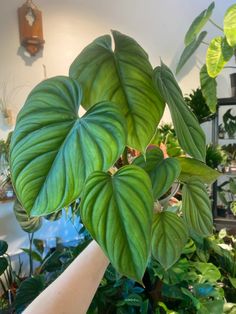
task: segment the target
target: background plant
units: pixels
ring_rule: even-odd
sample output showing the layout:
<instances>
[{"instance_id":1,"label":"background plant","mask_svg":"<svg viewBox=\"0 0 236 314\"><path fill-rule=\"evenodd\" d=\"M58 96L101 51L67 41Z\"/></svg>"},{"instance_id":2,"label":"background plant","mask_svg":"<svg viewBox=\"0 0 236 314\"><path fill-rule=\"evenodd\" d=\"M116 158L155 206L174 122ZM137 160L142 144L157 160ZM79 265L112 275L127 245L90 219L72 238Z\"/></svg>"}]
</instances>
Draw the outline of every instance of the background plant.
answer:
<instances>
[{"instance_id":1,"label":"background plant","mask_svg":"<svg viewBox=\"0 0 236 314\"><path fill-rule=\"evenodd\" d=\"M217 25L211 18L215 5L213 1L207 9L203 10L194 20L190 26L185 36L184 42L185 44L185 48L181 56L177 66L176 73L178 73L200 45L205 44L208 46L206 54L206 64L203 65L200 72L200 82L203 95L211 112L215 112L217 103L216 88L217 87L216 78L226 66L227 62L229 62L235 54L236 42L236 4L234 4L227 9L224 16L223 27ZM222 35L211 39L209 44L204 41L208 31L202 31L207 22L209 22L219 29Z\"/></svg>"}]
</instances>

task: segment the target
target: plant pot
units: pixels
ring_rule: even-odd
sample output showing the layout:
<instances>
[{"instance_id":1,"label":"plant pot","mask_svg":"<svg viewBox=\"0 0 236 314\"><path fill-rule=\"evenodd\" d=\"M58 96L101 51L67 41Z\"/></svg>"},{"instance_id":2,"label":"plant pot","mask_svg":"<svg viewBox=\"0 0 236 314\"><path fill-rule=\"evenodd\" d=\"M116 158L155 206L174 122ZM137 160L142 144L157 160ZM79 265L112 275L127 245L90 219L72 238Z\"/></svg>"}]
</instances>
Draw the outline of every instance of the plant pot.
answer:
<instances>
[{"instance_id":1,"label":"plant pot","mask_svg":"<svg viewBox=\"0 0 236 314\"><path fill-rule=\"evenodd\" d=\"M226 210L226 208L222 206L218 206L217 209L217 216L220 217L226 217L227 208Z\"/></svg>"},{"instance_id":2,"label":"plant pot","mask_svg":"<svg viewBox=\"0 0 236 314\"><path fill-rule=\"evenodd\" d=\"M231 73L233 74L230 74L231 89L231 91L232 97L236 97L236 73Z\"/></svg>"}]
</instances>

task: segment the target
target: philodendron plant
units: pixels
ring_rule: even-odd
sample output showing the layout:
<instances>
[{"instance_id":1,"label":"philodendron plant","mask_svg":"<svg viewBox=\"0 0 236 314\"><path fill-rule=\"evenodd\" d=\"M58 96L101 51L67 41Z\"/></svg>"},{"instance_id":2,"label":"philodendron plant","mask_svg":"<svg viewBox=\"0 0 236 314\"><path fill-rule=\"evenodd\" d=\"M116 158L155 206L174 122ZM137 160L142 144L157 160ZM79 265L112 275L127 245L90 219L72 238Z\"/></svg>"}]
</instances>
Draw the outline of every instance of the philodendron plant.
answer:
<instances>
[{"instance_id":1,"label":"philodendron plant","mask_svg":"<svg viewBox=\"0 0 236 314\"><path fill-rule=\"evenodd\" d=\"M196 119L186 105L180 89L170 69L163 63L154 70L149 62L147 54L135 40L116 31L112 31L115 49L112 51L112 37L107 35L98 38L85 48L70 66L69 77L63 76L53 77L42 82L32 90L18 116L10 147L10 160L12 179L18 199L30 216L39 216L55 212L68 205L77 199L81 198L80 213L84 224L118 271L127 276L141 282L151 253L166 269L178 260L190 232L205 236L212 233L212 218L209 198L204 184L213 182L218 176L218 172L205 166L205 136ZM165 103L168 104L179 143L189 157L171 158L164 159L163 153L158 147L151 150L147 150L165 109ZM170 211L165 203L159 212L154 211L155 204L171 187L176 180L183 184L182 217ZM141 154L132 163L128 157L128 147L137 150ZM81 104L87 111L81 118L77 115Z\"/></svg>"},{"instance_id":2,"label":"philodendron plant","mask_svg":"<svg viewBox=\"0 0 236 314\"><path fill-rule=\"evenodd\" d=\"M202 67L200 73L201 90L211 111L216 112L217 96L216 89L217 85L216 78L225 67L228 62L236 55L236 3L230 6L226 11L224 16L223 27L219 26L211 19L213 11L216 3L212 2L207 9L203 10L194 20L190 26L184 38L185 47L177 66L176 73L177 73L182 69L185 64L198 48L202 44L208 45L206 53L205 63ZM220 31L220 35L211 39L209 43L205 42L205 39L207 35L207 31L203 30L203 29L208 22L214 25ZM230 68L236 68L235 66L230 66Z\"/></svg>"}]
</instances>

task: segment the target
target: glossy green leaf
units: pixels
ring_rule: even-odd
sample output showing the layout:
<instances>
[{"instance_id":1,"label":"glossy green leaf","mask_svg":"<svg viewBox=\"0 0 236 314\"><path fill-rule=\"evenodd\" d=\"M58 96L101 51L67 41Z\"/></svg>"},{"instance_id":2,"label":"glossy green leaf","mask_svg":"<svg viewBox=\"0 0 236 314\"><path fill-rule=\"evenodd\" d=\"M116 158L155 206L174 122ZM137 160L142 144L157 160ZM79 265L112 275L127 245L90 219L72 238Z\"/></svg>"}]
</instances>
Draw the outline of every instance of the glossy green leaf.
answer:
<instances>
[{"instance_id":1,"label":"glossy green leaf","mask_svg":"<svg viewBox=\"0 0 236 314\"><path fill-rule=\"evenodd\" d=\"M121 273L140 282L141 282L148 260L150 250L152 217L153 209L153 200L150 179L144 170L134 165L131 165L120 168L113 177L107 173L99 171L95 172L88 178L83 192L81 206L81 214L82 220L94 239L98 242L115 268Z\"/></svg>"},{"instance_id":2,"label":"glossy green leaf","mask_svg":"<svg viewBox=\"0 0 236 314\"><path fill-rule=\"evenodd\" d=\"M225 14L224 19L224 32L228 42L230 46L235 48L236 46L236 4L233 4L233 5L229 7Z\"/></svg>"},{"instance_id":3,"label":"glossy green leaf","mask_svg":"<svg viewBox=\"0 0 236 314\"><path fill-rule=\"evenodd\" d=\"M185 36L185 41L184 39L185 45L189 45L195 38L205 25L210 18L212 14L212 12L214 8L214 2L212 2L207 9L206 9L199 14L194 20L190 26Z\"/></svg>"},{"instance_id":4,"label":"glossy green leaf","mask_svg":"<svg viewBox=\"0 0 236 314\"><path fill-rule=\"evenodd\" d=\"M0 276L4 273L8 266L8 262L6 258L4 257L0 257Z\"/></svg>"},{"instance_id":5,"label":"glossy green leaf","mask_svg":"<svg viewBox=\"0 0 236 314\"><path fill-rule=\"evenodd\" d=\"M185 102L181 91L176 81L172 72L166 65L162 63L160 67L157 67L154 71L154 78L158 89L168 105L178 140L181 147L190 155L195 158L203 161L205 160L206 150L205 137L204 133L199 124L195 116L188 107Z\"/></svg>"},{"instance_id":6,"label":"glossy green leaf","mask_svg":"<svg viewBox=\"0 0 236 314\"><path fill-rule=\"evenodd\" d=\"M86 110L99 101L108 100L114 102L126 117L128 137L127 138L127 145L137 149L144 153L154 134L157 126L162 116L164 108L164 103L155 90L152 79L152 74L153 70L146 53L137 42L133 39L116 31L112 31L115 47L113 52L112 48L111 37L107 35L98 38L85 48L75 60L70 67L70 76L76 79L82 86L84 93L82 104Z\"/></svg>"},{"instance_id":7,"label":"glossy green leaf","mask_svg":"<svg viewBox=\"0 0 236 314\"><path fill-rule=\"evenodd\" d=\"M188 239L188 235L187 228L182 218L181 218L176 214L168 211L164 211L155 215L153 226L152 247L152 253L153 255L165 269L170 268L179 258L181 254Z\"/></svg>"},{"instance_id":8,"label":"glossy green leaf","mask_svg":"<svg viewBox=\"0 0 236 314\"><path fill-rule=\"evenodd\" d=\"M195 178L191 178L183 187L182 196L182 209L184 217L188 227L196 233L203 237L212 234L213 224L212 214L210 200L205 186L200 180Z\"/></svg>"},{"instance_id":9,"label":"glossy green leaf","mask_svg":"<svg viewBox=\"0 0 236 314\"><path fill-rule=\"evenodd\" d=\"M206 57L206 63L208 75L213 78L214 78L221 72L225 65L231 58L233 55L233 48L229 46L226 40L220 36L219 36L212 39L207 50Z\"/></svg>"},{"instance_id":10,"label":"glossy green leaf","mask_svg":"<svg viewBox=\"0 0 236 314\"><path fill-rule=\"evenodd\" d=\"M42 224L42 218L40 217L29 217L29 216L26 211L19 202L17 199L14 204L14 208L13 208L15 216L21 228L26 232L31 233L35 232L40 229L40 228Z\"/></svg>"},{"instance_id":11,"label":"glossy green leaf","mask_svg":"<svg viewBox=\"0 0 236 314\"><path fill-rule=\"evenodd\" d=\"M213 113L216 112L217 100L217 84L216 79L209 76L207 70L206 65L205 65L201 68L200 75L200 80L201 90L204 97L209 108Z\"/></svg>"},{"instance_id":12,"label":"glossy green leaf","mask_svg":"<svg viewBox=\"0 0 236 314\"><path fill-rule=\"evenodd\" d=\"M218 267L211 263L195 262L194 261L193 265L201 274L203 276L202 281L202 283L207 282L215 283L216 282L221 278L221 274L218 268Z\"/></svg>"},{"instance_id":13,"label":"glossy green leaf","mask_svg":"<svg viewBox=\"0 0 236 314\"><path fill-rule=\"evenodd\" d=\"M153 190L154 199L158 199L165 193L169 190L171 186L178 177L181 169L178 160L172 158L168 158L164 159L162 151L158 148L154 148L147 151L146 156L146 161L143 155L136 158L132 163L144 169L149 175L151 179Z\"/></svg>"},{"instance_id":14,"label":"glossy green leaf","mask_svg":"<svg viewBox=\"0 0 236 314\"><path fill-rule=\"evenodd\" d=\"M200 180L204 183L210 184L214 182L221 174L217 171L209 167L204 163L192 158L180 157L176 157L180 165L181 169L180 177L179 178L182 182L186 182L192 177L198 178Z\"/></svg>"},{"instance_id":15,"label":"glossy green leaf","mask_svg":"<svg viewBox=\"0 0 236 314\"><path fill-rule=\"evenodd\" d=\"M39 295L44 289L45 285L44 280L42 276L36 276L28 278L21 283L19 289L17 289L17 292L15 300L15 305L17 312L21 311Z\"/></svg>"},{"instance_id":16,"label":"glossy green leaf","mask_svg":"<svg viewBox=\"0 0 236 314\"><path fill-rule=\"evenodd\" d=\"M57 211L73 202L81 193L85 179L94 171L99 170L107 171L115 162L123 151L126 142L124 125L125 121L119 110L112 102L102 102L95 105L82 117L78 118L78 111L82 93L78 83L73 79L65 77L56 77L44 81L34 88L18 116L15 130L12 137L10 151L12 180L16 190L18 198L28 213L36 216L48 214Z\"/></svg>"},{"instance_id":17,"label":"glossy green leaf","mask_svg":"<svg viewBox=\"0 0 236 314\"><path fill-rule=\"evenodd\" d=\"M8 245L6 241L2 240L0 240L0 256L4 255L7 251L8 247Z\"/></svg>"},{"instance_id":18,"label":"glossy green leaf","mask_svg":"<svg viewBox=\"0 0 236 314\"><path fill-rule=\"evenodd\" d=\"M204 31L203 32L202 31L198 37L199 38L194 38L185 48L181 56L176 69L176 74L178 74L181 69L182 69L185 64L190 58L200 45L204 39L208 32Z\"/></svg>"}]
</instances>

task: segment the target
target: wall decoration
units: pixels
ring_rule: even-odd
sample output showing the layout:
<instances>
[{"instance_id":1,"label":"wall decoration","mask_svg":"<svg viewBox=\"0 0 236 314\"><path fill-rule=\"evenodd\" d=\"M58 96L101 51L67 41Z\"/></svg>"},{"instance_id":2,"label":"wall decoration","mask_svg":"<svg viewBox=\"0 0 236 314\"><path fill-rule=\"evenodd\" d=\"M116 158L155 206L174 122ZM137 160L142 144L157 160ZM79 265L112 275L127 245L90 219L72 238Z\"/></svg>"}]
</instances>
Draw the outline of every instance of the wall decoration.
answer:
<instances>
[{"instance_id":1,"label":"wall decoration","mask_svg":"<svg viewBox=\"0 0 236 314\"><path fill-rule=\"evenodd\" d=\"M32 1L33 0L28 0L18 9L19 31L21 45L25 47L26 51L32 56L36 55L37 52L42 49L45 42L43 38L42 15L42 13Z\"/></svg>"}]
</instances>

